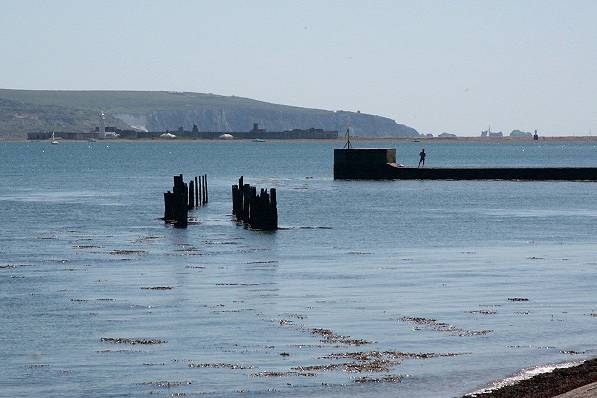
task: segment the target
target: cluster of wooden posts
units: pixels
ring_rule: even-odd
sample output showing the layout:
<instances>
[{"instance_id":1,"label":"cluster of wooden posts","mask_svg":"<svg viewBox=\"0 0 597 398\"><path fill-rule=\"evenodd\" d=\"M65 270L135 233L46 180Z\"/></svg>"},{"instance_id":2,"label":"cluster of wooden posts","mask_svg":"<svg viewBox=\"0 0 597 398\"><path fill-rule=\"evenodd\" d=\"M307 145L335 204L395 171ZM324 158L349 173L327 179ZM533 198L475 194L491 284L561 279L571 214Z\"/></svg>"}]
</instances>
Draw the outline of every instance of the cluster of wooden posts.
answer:
<instances>
[{"instance_id":1,"label":"cluster of wooden posts","mask_svg":"<svg viewBox=\"0 0 597 398\"><path fill-rule=\"evenodd\" d=\"M241 175L238 185L232 185L233 215L236 216L237 221L241 222L253 229L264 230L276 230L278 227L278 216L277 211L276 188L271 188L268 193L267 189L261 189L259 194L257 194L257 188L248 184L243 184L243 178Z\"/></svg>"},{"instance_id":2,"label":"cluster of wooden posts","mask_svg":"<svg viewBox=\"0 0 597 398\"><path fill-rule=\"evenodd\" d=\"M165 207L164 216L164 221L172 224L176 227L186 227L188 224L188 210L208 204L208 192L207 175L200 176L190 180L188 184L184 182L182 174L174 177L174 185L172 191L164 192L164 203Z\"/></svg>"}]
</instances>

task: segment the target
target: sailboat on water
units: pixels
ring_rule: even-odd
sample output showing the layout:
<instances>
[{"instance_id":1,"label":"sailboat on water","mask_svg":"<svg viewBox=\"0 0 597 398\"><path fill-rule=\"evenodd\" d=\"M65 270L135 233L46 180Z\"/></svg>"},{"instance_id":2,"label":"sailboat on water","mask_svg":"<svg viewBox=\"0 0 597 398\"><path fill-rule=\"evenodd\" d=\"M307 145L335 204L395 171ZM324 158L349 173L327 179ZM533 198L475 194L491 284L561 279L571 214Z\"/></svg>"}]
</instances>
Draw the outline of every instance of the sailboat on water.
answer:
<instances>
[{"instance_id":1,"label":"sailboat on water","mask_svg":"<svg viewBox=\"0 0 597 398\"><path fill-rule=\"evenodd\" d=\"M54 144L59 144L59 141L55 139L55 134L56 133L52 132L51 140L51 144L56 145Z\"/></svg>"}]
</instances>

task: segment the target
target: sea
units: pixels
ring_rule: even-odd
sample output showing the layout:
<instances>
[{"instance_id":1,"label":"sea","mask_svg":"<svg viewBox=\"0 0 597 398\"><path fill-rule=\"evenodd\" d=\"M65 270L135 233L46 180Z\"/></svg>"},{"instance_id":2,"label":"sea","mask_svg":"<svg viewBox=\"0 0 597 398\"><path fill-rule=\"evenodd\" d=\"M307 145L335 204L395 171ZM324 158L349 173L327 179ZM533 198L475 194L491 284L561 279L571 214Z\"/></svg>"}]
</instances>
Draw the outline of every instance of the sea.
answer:
<instances>
[{"instance_id":1,"label":"sea","mask_svg":"<svg viewBox=\"0 0 597 398\"><path fill-rule=\"evenodd\" d=\"M343 147L341 141L305 141L63 142L56 146L46 142L0 142L0 397L456 397L532 372L578 362L597 355L597 182L441 181L334 181L333 176L333 149ZM398 163L416 165L420 149L425 148L428 166L597 166L596 141L483 142L395 141L356 141L353 146L397 148ZM231 187L240 177L259 188L277 188L280 230L273 232L254 231L236 223L232 215ZM185 181L202 174L208 175L209 203L189 213L192 222L183 230L163 222L163 193L172 189L174 175L183 173Z\"/></svg>"}]
</instances>

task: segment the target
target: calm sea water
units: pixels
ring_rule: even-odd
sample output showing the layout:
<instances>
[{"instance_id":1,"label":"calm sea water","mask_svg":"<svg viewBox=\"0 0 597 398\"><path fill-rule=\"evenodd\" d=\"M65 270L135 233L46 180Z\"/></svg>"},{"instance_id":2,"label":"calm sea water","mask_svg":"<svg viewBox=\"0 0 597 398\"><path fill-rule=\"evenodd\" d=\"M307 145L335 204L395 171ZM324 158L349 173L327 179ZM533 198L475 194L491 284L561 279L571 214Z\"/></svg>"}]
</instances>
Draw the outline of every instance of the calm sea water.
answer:
<instances>
[{"instance_id":1,"label":"calm sea water","mask_svg":"<svg viewBox=\"0 0 597 398\"><path fill-rule=\"evenodd\" d=\"M597 354L597 183L569 182L435 181L333 181L332 150L339 142L138 142L60 143L0 143L0 396L204 396L327 397L354 396L449 397L469 392L531 366L579 360ZM552 165L597 166L597 147L592 143L440 143L384 142L382 146L397 147L399 162L413 165L422 146L427 150L429 166ZM231 221L230 187L242 174L248 184L278 188L280 229L275 233L252 232ZM210 205L191 213L198 223L182 231L162 223L162 193L172 187L172 176L180 172L187 178L207 172L210 186ZM101 338L160 339L163 344L113 344ZM337 338L327 339L314 329L330 329ZM414 353L461 355L416 358ZM356 143L360 146L376 146L380 143ZM352 345L354 338L368 344Z\"/></svg>"}]
</instances>

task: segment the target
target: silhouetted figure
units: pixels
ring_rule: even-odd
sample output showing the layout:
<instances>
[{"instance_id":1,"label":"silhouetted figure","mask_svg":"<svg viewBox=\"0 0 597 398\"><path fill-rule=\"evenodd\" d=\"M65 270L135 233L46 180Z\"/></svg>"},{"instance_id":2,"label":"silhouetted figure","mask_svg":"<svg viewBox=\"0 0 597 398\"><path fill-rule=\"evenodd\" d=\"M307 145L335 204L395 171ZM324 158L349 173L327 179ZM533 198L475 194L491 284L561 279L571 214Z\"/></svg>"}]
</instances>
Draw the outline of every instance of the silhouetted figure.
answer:
<instances>
[{"instance_id":1,"label":"silhouetted figure","mask_svg":"<svg viewBox=\"0 0 597 398\"><path fill-rule=\"evenodd\" d=\"M426 154L424 149L422 149L422 150L419 154L420 158L419 162L418 167L424 166L425 162Z\"/></svg>"}]
</instances>

